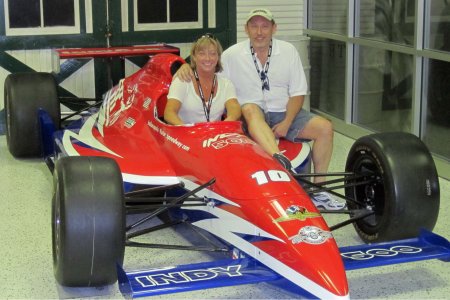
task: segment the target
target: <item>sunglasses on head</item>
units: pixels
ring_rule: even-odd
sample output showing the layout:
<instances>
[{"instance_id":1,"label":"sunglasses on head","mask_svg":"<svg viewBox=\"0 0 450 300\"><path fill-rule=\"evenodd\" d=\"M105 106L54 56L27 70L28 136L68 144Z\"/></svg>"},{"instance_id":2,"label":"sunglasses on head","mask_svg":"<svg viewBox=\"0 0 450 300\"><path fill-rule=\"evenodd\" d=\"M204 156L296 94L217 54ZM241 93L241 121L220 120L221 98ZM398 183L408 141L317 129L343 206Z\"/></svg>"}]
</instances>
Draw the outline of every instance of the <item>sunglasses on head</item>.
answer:
<instances>
[{"instance_id":1,"label":"sunglasses on head","mask_svg":"<svg viewBox=\"0 0 450 300\"><path fill-rule=\"evenodd\" d=\"M203 35L199 38L197 40L204 38L208 38L210 39L217 40L215 36L211 33L207 33Z\"/></svg>"}]
</instances>

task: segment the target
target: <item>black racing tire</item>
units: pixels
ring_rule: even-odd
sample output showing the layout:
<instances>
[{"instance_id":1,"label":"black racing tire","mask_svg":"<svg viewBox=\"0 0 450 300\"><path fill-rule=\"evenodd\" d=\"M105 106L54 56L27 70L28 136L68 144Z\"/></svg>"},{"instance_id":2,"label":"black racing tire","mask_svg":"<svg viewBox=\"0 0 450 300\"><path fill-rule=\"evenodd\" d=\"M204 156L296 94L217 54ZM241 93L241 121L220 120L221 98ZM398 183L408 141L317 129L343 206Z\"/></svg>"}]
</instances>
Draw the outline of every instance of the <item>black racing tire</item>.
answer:
<instances>
[{"instance_id":1,"label":"black racing tire","mask_svg":"<svg viewBox=\"0 0 450 300\"><path fill-rule=\"evenodd\" d=\"M43 150L42 139L39 124L38 112L39 108L44 109L51 117L56 127L59 128L60 124L60 106L57 91L57 85L53 76L48 73L15 73L7 76L4 86L4 99L7 143L9 151L13 156L18 158L31 157L38 157L42 156Z\"/></svg>"},{"instance_id":2,"label":"black racing tire","mask_svg":"<svg viewBox=\"0 0 450 300\"><path fill-rule=\"evenodd\" d=\"M116 162L112 159L100 157L63 157L56 162L54 173L54 193L52 207L52 229L53 261L55 278L62 286L77 287L97 287L114 283L117 279L117 265L122 266L124 257L125 245L125 210L122 175Z\"/></svg>"},{"instance_id":3,"label":"black racing tire","mask_svg":"<svg viewBox=\"0 0 450 300\"><path fill-rule=\"evenodd\" d=\"M358 204L348 202L349 209L361 209L368 208L374 211L374 215L364 218L353 223L357 233L365 243L388 241L418 236L421 228L432 230L437 220L440 202L440 194L438 176L432 156L423 142L413 134L400 133L382 133L365 136L357 140L349 151L346 164L346 171L358 174L367 174L366 178L358 180L365 180L374 175L378 180L370 183L354 187L349 187L345 189L346 196L356 200Z\"/></svg>"}]
</instances>

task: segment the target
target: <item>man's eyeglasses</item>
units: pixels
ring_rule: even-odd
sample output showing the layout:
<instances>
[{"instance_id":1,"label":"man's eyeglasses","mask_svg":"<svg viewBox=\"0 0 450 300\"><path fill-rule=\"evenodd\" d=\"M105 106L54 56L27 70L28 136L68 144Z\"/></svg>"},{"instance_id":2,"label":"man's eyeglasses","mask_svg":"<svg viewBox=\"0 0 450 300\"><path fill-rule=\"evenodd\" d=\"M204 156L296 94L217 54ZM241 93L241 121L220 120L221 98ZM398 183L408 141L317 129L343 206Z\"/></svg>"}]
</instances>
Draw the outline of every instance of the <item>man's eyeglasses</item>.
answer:
<instances>
[{"instance_id":1,"label":"man's eyeglasses","mask_svg":"<svg viewBox=\"0 0 450 300\"><path fill-rule=\"evenodd\" d=\"M265 90L270 91L269 79L265 72L263 71L260 72L260 77L262 84L262 90Z\"/></svg>"}]
</instances>

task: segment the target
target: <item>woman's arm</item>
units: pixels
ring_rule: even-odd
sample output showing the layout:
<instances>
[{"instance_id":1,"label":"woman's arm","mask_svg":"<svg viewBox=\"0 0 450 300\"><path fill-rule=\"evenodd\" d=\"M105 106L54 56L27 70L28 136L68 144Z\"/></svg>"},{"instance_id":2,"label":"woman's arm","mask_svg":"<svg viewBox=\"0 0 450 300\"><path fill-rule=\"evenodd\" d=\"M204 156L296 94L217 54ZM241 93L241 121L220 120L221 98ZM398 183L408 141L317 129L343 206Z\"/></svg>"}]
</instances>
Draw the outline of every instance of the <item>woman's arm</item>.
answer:
<instances>
[{"instance_id":1,"label":"woman's arm","mask_svg":"<svg viewBox=\"0 0 450 300\"><path fill-rule=\"evenodd\" d=\"M168 123L174 125L180 125L184 124L182 120L178 117L178 112L181 106L181 102L175 99L168 99L165 107L164 114L164 120Z\"/></svg>"},{"instance_id":2,"label":"woman's arm","mask_svg":"<svg viewBox=\"0 0 450 300\"><path fill-rule=\"evenodd\" d=\"M224 121L235 121L240 119L241 115L241 108L236 98L233 98L226 101L225 106L227 114L227 116Z\"/></svg>"}]
</instances>

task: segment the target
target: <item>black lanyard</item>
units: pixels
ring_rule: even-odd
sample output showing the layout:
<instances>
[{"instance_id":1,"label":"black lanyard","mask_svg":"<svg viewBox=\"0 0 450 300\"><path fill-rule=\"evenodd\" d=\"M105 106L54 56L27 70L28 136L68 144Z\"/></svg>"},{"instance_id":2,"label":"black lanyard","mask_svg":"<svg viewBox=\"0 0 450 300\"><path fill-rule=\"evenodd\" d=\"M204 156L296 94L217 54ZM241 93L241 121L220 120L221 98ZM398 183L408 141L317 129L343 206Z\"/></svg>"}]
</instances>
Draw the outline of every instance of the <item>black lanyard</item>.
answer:
<instances>
[{"instance_id":1,"label":"black lanyard","mask_svg":"<svg viewBox=\"0 0 450 300\"><path fill-rule=\"evenodd\" d=\"M218 76L214 75L213 83L210 95L207 104L205 103L205 99L204 95L200 82L198 74L196 70L194 70L194 73L197 83L200 96L200 97L202 101L204 112L207 122L211 121L210 120L210 110L212 105L212 101L215 88L217 79L217 77Z\"/></svg>"},{"instance_id":2,"label":"black lanyard","mask_svg":"<svg viewBox=\"0 0 450 300\"><path fill-rule=\"evenodd\" d=\"M268 51L268 56L265 64L263 68L263 71L260 71L257 61L254 49L252 45L250 45L251 52L254 63L259 77L260 77L262 85L262 90L266 89L270 91L270 88L267 74L269 69L271 53L272 53L272 40L271 40Z\"/></svg>"}]
</instances>

